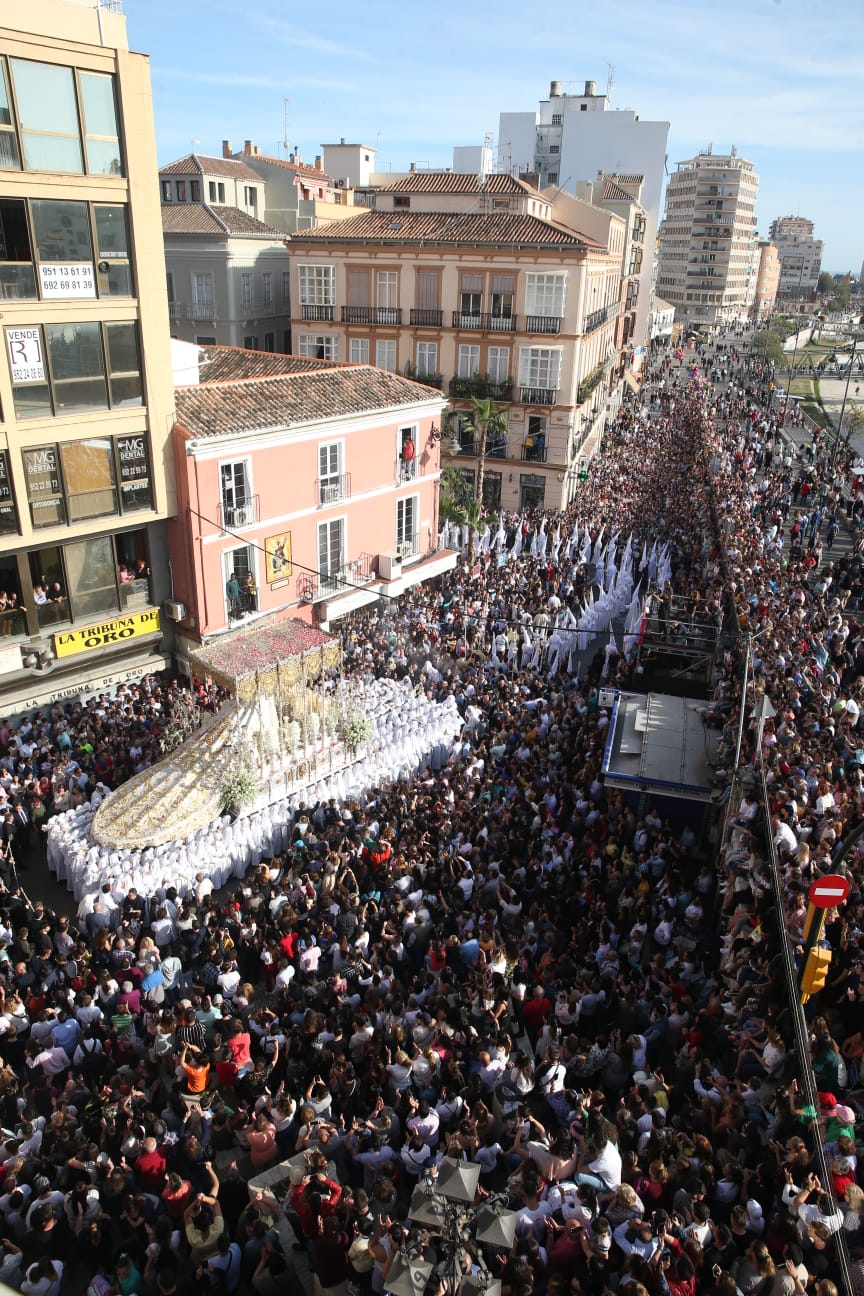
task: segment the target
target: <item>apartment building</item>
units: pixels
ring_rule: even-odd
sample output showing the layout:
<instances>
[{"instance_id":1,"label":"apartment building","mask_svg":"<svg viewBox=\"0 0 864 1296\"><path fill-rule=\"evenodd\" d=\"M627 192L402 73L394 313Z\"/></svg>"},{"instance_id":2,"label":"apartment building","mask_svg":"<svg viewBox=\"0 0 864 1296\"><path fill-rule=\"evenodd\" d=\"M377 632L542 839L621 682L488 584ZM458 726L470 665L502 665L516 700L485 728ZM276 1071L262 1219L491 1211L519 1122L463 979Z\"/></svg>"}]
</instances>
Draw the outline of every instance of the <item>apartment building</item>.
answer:
<instances>
[{"instance_id":1,"label":"apartment building","mask_svg":"<svg viewBox=\"0 0 864 1296\"><path fill-rule=\"evenodd\" d=\"M176 396L175 454L179 509L170 531L180 655L251 621L297 617L325 626L345 613L384 596L393 596L456 565L457 554L438 550L438 500L443 397L438 390L368 365L353 366L219 347L187 348Z\"/></svg>"},{"instance_id":2,"label":"apartment building","mask_svg":"<svg viewBox=\"0 0 864 1296\"><path fill-rule=\"evenodd\" d=\"M4 713L98 688L164 665L160 604L170 593L165 521L175 510L170 450L173 398L148 57L129 52L120 4L85 0L32 0L25 8L7 6L0 20L0 279L3 297L0 420L0 699Z\"/></svg>"},{"instance_id":3,"label":"apartment building","mask_svg":"<svg viewBox=\"0 0 864 1296\"><path fill-rule=\"evenodd\" d=\"M746 318L753 299L759 262L755 210L759 178L753 163L739 157L734 147L727 156L706 151L678 164L667 184L665 215L660 228L657 291L676 308L676 321L706 326Z\"/></svg>"},{"instance_id":4,"label":"apartment building","mask_svg":"<svg viewBox=\"0 0 864 1296\"><path fill-rule=\"evenodd\" d=\"M665 170L669 122L647 121L631 110L612 109L608 93L598 92L595 81L586 81L581 93L558 80L552 80L548 97L539 101L536 111L502 112L499 116L498 145L498 171L519 175L528 172L538 175L541 186L557 186L575 193L577 184L601 173L642 176L640 198L645 215L644 247L653 248L657 232ZM652 293L652 259L645 256L639 274L639 290L632 344L638 349L648 342L648 318Z\"/></svg>"},{"instance_id":5,"label":"apartment building","mask_svg":"<svg viewBox=\"0 0 864 1296\"><path fill-rule=\"evenodd\" d=\"M759 240L759 260L752 314L755 320L764 320L773 313L777 299L781 273L781 265L778 249L770 240Z\"/></svg>"},{"instance_id":6,"label":"apartment building","mask_svg":"<svg viewBox=\"0 0 864 1296\"><path fill-rule=\"evenodd\" d=\"M625 235L621 266L621 310L615 344L621 355L622 366L640 367L643 348L637 345L638 309L642 273L645 262L645 240L648 216L640 200L645 178L639 175L621 174L605 175L601 172L594 182L579 182L575 187L575 194L596 208L602 208L619 216L624 222Z\"/></svg>"},{"instance_id":7,"label":"apartment building","mask_svg":"<svg viewBox=\"0 0 864 1296\"><path fill-rule=\"evenodd\" d=\"M222 146L223 158L233 158L255 173L264 182L262 219L269 225L285 233L353 215L354 192L347 177L333 179L324 172L321 155L316 155L313 166L303 162L298 151L291 152L287 159L264 155L254 141L246 139L242 151L233 153L230 141L224 140Z\"/></svg>"},{"instance_id":8,"label":"apartment building","mask_svg":"<svg viewBox=\"0 0 864 1296\"><path fill-rule=\"evenodd\" d=\"M776 247L781 263L778 296L782 298L810 297L815 294L821 269L824 246L823 242L814 238L814 222L802 217L790 215L775 219L769 227L769 237Z\"/></svg>"},{"instance_id":9,"label":"apartment building","mask_svg":"<svg viewBox=\"0 0 864 1296\"><path fill-rule=\"evenodd\" d=\"M164 166L159 173L162 225L171 332L178 339L204 345L220 344L287 353L291 351L288 267L285 260L284 232L264 220L267 199L266 182L242 160L191 153Z\"/></svg>"},{"instance_id":10,"label":"apartment building","mask_svg":"<svg viewBox=\"0 0 864 1296\"><path fill-rule=\"evenodd\" d=\"M579 465L597 449L606 419L620 398L615 337L621 306L621 268L626 229L622 218L554 190L543 192L509 175L460 175L448 172L414 172L378 189L375 209L349 220L290 235L293 338L299 355L369 365L413 376L446 392L450 400L447 425L461 468L473 475L483 444L470 430L473 398L491 398L505 408L509 432L501 443L486 447L485 498L490 507L564 507L577 489ZM590 215L592 231L583 230Z\"/></svg>"}]
</instances>

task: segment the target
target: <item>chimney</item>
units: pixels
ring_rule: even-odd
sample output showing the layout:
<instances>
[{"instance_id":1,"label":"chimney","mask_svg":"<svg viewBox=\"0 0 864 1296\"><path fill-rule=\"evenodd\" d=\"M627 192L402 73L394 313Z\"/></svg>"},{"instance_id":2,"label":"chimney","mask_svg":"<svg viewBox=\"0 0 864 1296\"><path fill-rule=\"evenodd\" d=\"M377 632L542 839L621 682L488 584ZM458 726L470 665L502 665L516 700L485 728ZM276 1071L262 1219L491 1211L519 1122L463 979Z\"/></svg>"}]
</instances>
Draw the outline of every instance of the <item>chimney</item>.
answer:
<instances>
[{"instance_id":1,"label":"chimney","mask_svg":"<svg viewBox=\"0 0 864 1296\"><path fill-rule=\"evenodd\" d=\"M345 137L341 137L340 139L340 143L343 147L346 143Z\"/></svg>"},{"instance_id":2,"label":"chimney","mask_svg":"<svg viewBox=\"0 0 864 1296\"><path fill-rule=\"evenodd\" d=\"M597 91L596 82L592 80L586 80L585 82L584 97L596 97Z\"/></svg>"},{"instance_id":3,"label":"chimney","mask_svg":"<svg viewBox=\"0 0 864 1296\"><path fill-rule=\"evenodd\" d=\"M230 140L222 140L222 157L228 159L232 158L232 146Z\"/></svg>"},{"instance_id":4,"label":"chimney","mask_svg":"<svg viewBox=\"0 0 864 1296\"><path fill-rule=\"evenodd\" d=\"M248 156L253 155L254 149L253 142L249 140L244 141L244 146L243 153Z\"/></svg>"},{"instance_id":5,"label":"chimney","mask_svg":"<svg viewBox=\"0 0 864 1296\"><path fill-rule=\"evenodd\" d=\"M414 173L416 172L416 162L411 162L409 165L409 172Z\"/></svg>"},{"instance_id":6,"label":"chimney","mask_svg":"<svg viewBox=\"0 0 864 1296\"><path fill-rule=\"evenodd\" d=\"M292 151L289 155L289 162L293 164L295 161L295 155Z\"/></svg>"},{"instance_id":7,"label":"chimney","mask_svg":"<svg viewBox=\"0 0 864 1296\"><path fill-rule=\"evenodd\" d=\"M322 155L315 155L314 168L317 171L323 171L322 160Z\"/></svg>"}]
</instances>

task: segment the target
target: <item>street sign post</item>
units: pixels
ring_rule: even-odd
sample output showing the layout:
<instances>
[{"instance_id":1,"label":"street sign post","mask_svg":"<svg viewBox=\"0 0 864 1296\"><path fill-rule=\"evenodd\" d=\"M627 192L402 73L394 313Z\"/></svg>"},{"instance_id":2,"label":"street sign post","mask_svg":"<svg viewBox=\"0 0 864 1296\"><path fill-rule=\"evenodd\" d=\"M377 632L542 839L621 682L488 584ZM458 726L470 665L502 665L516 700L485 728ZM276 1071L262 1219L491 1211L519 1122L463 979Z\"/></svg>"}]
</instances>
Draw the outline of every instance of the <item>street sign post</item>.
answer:
<instances>
[{"instance_id":1,"label":"street sign post","mask_svg":"<svg viewBox=\"0 0 864 1296\"><path fill-rule=\"evenodd\" d=\"M814 880L810 886L808 898L811 905L820 909L828 909L840 904L847 899L850 891L850 884L847 878L839 874L828 874Z\"/></svg>"}]
</instances>

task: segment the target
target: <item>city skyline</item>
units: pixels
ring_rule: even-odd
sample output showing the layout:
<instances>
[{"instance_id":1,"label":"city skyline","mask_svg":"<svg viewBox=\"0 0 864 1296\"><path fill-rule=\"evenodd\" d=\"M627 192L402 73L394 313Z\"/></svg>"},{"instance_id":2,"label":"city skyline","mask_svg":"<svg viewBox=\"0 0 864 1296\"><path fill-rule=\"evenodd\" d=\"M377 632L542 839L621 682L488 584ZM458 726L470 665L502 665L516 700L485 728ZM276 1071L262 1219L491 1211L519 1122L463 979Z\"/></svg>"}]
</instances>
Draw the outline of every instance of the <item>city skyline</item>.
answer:
<instances>
[{"instance_id":1,"label":"city skyline","mask_svg":"<svg viewBox=\"0 0 864 1296\"><path fill-rule=\"evenodd\" d=\"M864 192L856 164L864 141L864 90L857 75L864 20L842 0L826 0L817 15L803 0L731 0L722 13L722 31L737 37L721 49L716 14L703 13L681 0L658 0L645 8L639 30L610 31L608 21L584 0L574 5L552 0L528 22L513 0L502 0L491 21L442 0L431 19L386 0L371 0L357 26L357 11L342 0L296 19L248 11L229 0L211 5L192 0L181 8L162 0L125 0L131 47L150 54L160 164L194 149L217 154L225 137L238 149L248 137L273 156L284 152L286 106L289 143L311 162L323 143L345 138L379 147L379 169L405 170L410 162L449 167L453 144L478 144L497 129L498 112L534 109L554 78L577 93L590 78L604 91L611 66L613 108L631 108L644 119L670 121L668 169L709 144L722 153L732 145L755 164L761 178L757 211L761 235L778 216L801 213L813 220L825 246L824 268L857 273L863 252L849 216Z\"/></svg>"}]
</instances>

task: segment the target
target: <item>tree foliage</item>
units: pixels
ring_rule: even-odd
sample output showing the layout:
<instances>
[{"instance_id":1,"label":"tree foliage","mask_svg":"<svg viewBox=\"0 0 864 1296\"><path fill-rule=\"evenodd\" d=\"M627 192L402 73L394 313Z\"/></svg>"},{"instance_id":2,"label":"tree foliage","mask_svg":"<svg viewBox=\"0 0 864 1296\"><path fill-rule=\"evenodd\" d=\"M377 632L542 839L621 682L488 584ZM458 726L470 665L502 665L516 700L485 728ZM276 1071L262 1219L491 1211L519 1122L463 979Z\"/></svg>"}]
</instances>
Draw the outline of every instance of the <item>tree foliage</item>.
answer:
<instances>
[{"instance_id":1,"label":"tree foliage","mask_svg":"<svg viewBox=\"0 0 864 1296\"><path fill-rule=\"evenodd\" d=\"M777 366L781 364L784 357L782 340L774 330L763 330L756 333L753 340L753 350L764 359Z\"/></svg>"}]
</instances>

